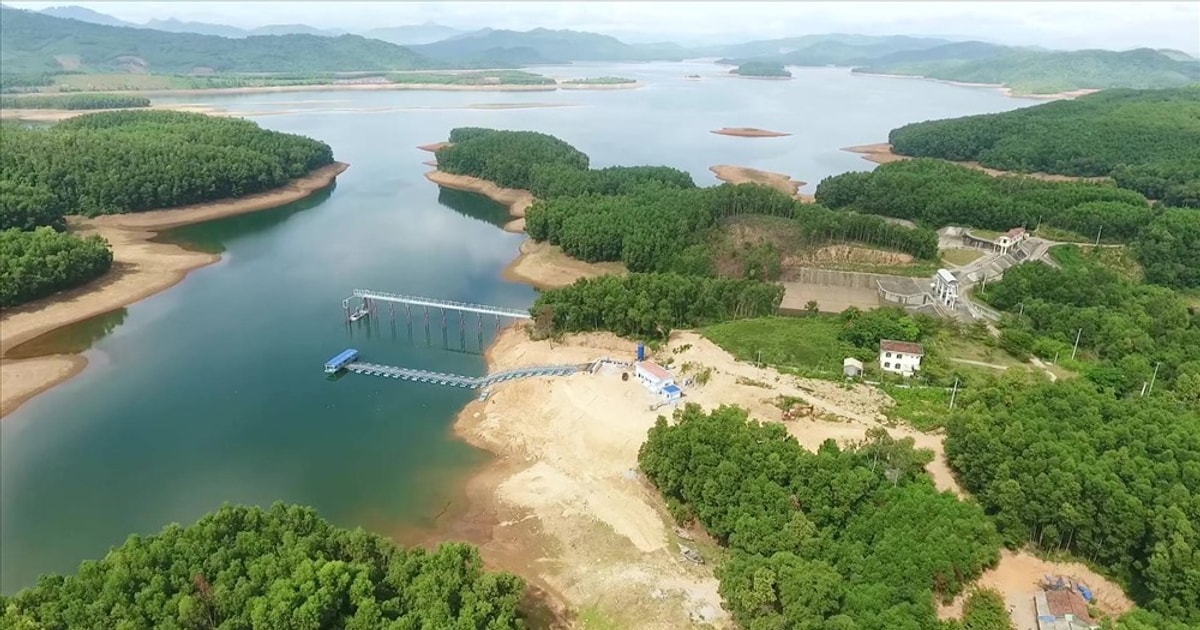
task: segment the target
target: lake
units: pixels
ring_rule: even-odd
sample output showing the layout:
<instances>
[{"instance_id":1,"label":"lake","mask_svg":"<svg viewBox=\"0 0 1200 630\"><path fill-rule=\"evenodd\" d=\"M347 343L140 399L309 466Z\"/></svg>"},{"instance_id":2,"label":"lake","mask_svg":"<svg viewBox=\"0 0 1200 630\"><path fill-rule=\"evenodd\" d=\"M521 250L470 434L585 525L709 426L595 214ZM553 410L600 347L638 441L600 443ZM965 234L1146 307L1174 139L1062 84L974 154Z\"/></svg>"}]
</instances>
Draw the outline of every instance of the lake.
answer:
<instances>
[{"instance_id":1,"label":"lake","mask_svg":"<svg viewBox=\"0 0 1200 630\"><path fill-rule=\"evenodd\" d=\"M189 523L224 503L290 502L311 505L336 524L389 532L429 525L458 498L463 481L488 456L454 439L450 424L473 392L355 375L328 381L320 365L345 347L356 347L367 361L473 375L486 371L481 353L496 326L493 319L478 320L450 315L445 338L436 312L428 334L415 308L411 333L403 312L391 317L383 305L375 322L346 326L341 303L356 287L523 308L536 297L533 290L500 277L524 237L503 232L504 209L477 196L440 190L423 177L429 155L415 146L445 139L454 126L539 130L563 138L591 156L593 166L663 164L688 170L700 185L716 184L707 167L727 163L785 172L814 186L824 176L873 166L840 147L884 141L889 130L906 122L1012 109L1035 102L1008 98L993 90L957 87L921 80L856 76L843 69L795 69L792 81L764 81L724 77L726 68L704 62L627 65L589 64L534 69L559 78L613 75L635 78L647 86L634 90L515 92L327 91L163 98L155 102L197 103L241 113L268 128L310 136L331 144L338 159L351 164L333 189L283 208L184 228L168 234L168 240L225 255L220 262L193 272L180 284L139 303L44 336L19 349L24 354L85 350L89 365L82 374L25 404L0 423L0 592L12 594L46 572L73 572L81 560L99 557L133 533L152 534L171 522ZM747 140L708 133L725 126L749 126L791 132L789 137ZM568 105L536 108L471 108L516 103Z\"/></svg>"}]
</instances>

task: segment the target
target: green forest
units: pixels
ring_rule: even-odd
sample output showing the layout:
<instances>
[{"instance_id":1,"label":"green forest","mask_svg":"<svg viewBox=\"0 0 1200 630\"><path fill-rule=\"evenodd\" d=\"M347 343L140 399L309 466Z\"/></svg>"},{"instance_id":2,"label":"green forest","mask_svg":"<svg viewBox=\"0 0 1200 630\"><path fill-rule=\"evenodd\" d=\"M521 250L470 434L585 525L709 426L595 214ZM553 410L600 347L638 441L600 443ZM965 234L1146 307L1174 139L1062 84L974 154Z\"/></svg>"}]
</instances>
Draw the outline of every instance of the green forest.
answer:
<instances>
[{"instance_id":1,"label":"green forest","mask_svg":"<svg viewBox=\"0 0 1200 630\"><path fill-rule=\"evenodd\" d=\"M791 78L792 74L785 67L782 63L770 61L745 61L729 72L733 74L750 77L787 78Z\"/></svg>"},{"instance_id":2,"label":"green forest","mask_svg":"<svg viewBox=\"0 0 1200 630\"><path fill-rule=\"evenodd\" d=\"M458 127L450 133L450 145L437 151L439 170L486 179L501 186L529 190L539 199L526 212L526 231L532 239L558 245L569 255L588 262L621 261L633 272L714 276L721 223L730 218L749 215L793 218L803 238L811 244L852 241L898 250L924 260L936 260L938 253L936 232L892 224L877 216L832 211L814 204L801 204L784 193L759 184L722 185L698 189L689 174L667 166L641 166L589 169L588 157L564 141L542 133ZM743 267L744 277L777 280L779 273L764 273L763 269L778 269L780 252L763 250L763 261L749 261Z\"/></svg>"},{"instance_id":3,"label":"green forest","mask_svg":"<svg viewBox=\"0 0 1200 630\"><path fill-rule=\"evenodd\" d=\"M1108 90L1071 100L1054 102L1007 112L909 124L892 131L888 137L895 153L918 157L934 157L957 161L977 161L988 167L1017 172L1042 172L1085 177L1111 176L1119 185L1169 205L1200 207L1200 84L1184 88L1160 90Z\"/></svg>"},{"instance_id":4,"label":"green forest","mask_svg":"<svg viewBox=\"0 0 1200 630\"><path fill-rule=\"evenodd\" d=\"M1139 394L1142 387L1154 378L1156 391L1173 390L1179 396L1200 406L1200 314L1175 292L1162 287L1138 283L1084 257L1079 262L1058 269L1042 264L1019 265L1008 270L1001 281L991 283L976 296L1011 316L1001 323L1001 345L1018 356L1035 355L1047 360L1071 356L1077 337L1079 352L1093 361L1080 366L1085 377L1098 387L1122 396Z\"/></svg>"},{"instance_id":5,"label":"green forest","mask_svg":"<svg viewBox=\"0 0 1200 630\"><path fill-rule=\"evenodd\" d=\"M0 626L14 630L251 628L377 630L381 628L427 628L501 630L525 627L517 609L525 587L518 576L487 572L475 547L447 542L431 552L417 547L402 550L377 534L334 527L309 508L277 504L266 510L256 507L226 506L185 527L170 525L152 536L133 536L98 561L85 561L75 575L45 575L35 585L10 598L0 596Z\"/></svg>"},{"instance_id":6,"label":"green forest","mask_svg":"<svg viewBox=\"0 0 1200 630\"><path fill-rule=\"evenodd\" d=\"M1193 362L1193 391L1174 394L1158 391L1144 397L1117 398L1081 378L1047 384L1006 377L991 387L966 391L961 409L948 422L945 452L964 485L984 506L1007 544L1015 547L1030 544L1049 552L1067 551L1107 569L1131 586L1131 595L1152 612L1165 616L1145 628L1196 627L1200 622L1200 530L1200 389L1200 362ZM1193 335L1193 350L1200 347Z\"/></svg>"},{"instance_id":7,"label":"green forest","mask_svg":"<svg viewBox=\"0 0 1200 630\"><path fill-rule=\"evenodd\" d=\"M299 136L266 130L249 121L170 111L124 111L95 113L66 120L47 129L4 126L0 131L5 149L0 159L0 191L26 186L46 201L26 209L61 216L68 213L88 216L137 211L199 203L265 191L333 162L332 151L327 144ZM19 226L19 212L9 206L19 195L0 196L0 227Z\"/></svg>"},{"instance_id":8,"label":"green forest","mask_svg":"<svg viewBox=\"0 0 1200 630\"><path fill-rule=\"evenodd\" d=\"M717 279L673 274L629 274L622 276L610 275L581 279L569 286L541 292L530 311L537 321L553 333L603 330L626 336L665 340L673 329L698 327L727 320L767 316L777 311L784 291L781 285L750 280Z\"/></svg>"},{"instance_id":9,"label":"green forest","mask_svg":"<svg viewBox=\"0 0 1200 630\"><path fill-rule=\"evenodd\" d=\"M14 228L0 230L0 307L11 307L86 283L104 274L112 265L112 254L107 242L97 235L84 238L56 231L49 226L29 230Z\"/></svg>"},{"instance_id":10,"label":"green forest","mask_svg":"<svg viewBox=\"0 0 1200 630\"><path fill-rule=\"evenodd\" d=\"M1003 231L1020 225L1032 229L1047 227L1075 234L1084 240L1097 238L1109 243L1131 243L1147 273L1148 281L1176 288L1200 287L1200 211L1172 210L1150 203L1139 193L1102 183L1045 181L1017 175L998 177L938 159L920 158L883 164L871 172L850 172L825 178L816 188L816 200L825 207L907 219L931 228L956 225Z\"/></svg>"},{"instance_id":11,"label":"green forest","mask_svg":"<svg viewBox=\"0 0 1200 630\"><path fill-rule=\"evenodd\" d=\"M131 95L111 94L68 94L66 95L41 95L17 97L7 96L0 96L0 109L47 109L84 110L118 108L141 108L150 106L150 98Z\"/></svg>"},{"instance_id":12,"label":"green forest","mask_svg":"<svg viewBox=\"0 0 1200 630\"><path fill-rule=\"evenodd\" d=\"M640 468L663 495L677 521L684 524L696 520L731 553L717 570L722 596L740 627L767 630L826 628L869 630L924 630L961 627L955 622L941 624L935 615L935 602L955 596L986 568L997 561L1001 539L979 505L960 501L952 494L937 491L922 467L932 459L931 451L914 449L912 439L894 440L882 429L871 429L862 443L842 448L829 439L814 453L803 448L782 424L749 422L745 410L724 406L708 414L692 403L677 411L671 423L661 416L638 453ZM980 622L987 616L988 602L979 602L971 619Z\"/></svg>"},{"instance_id":13,"label":"green forest","mask_svg":"<svg viewBox=\"0 0 1200 630\"><path fill-rule=\"evenodd\" d=\"M66 230L66 214L94 215L149 210L227 198L269 190L333 161L331 149L324 143L294 135L264 130L249 121L167 111L121 111L87 114L42 129L7 123L0 126L0 226L4 255L0 260L0 306L14 306L92 280L109 269L113 256L104 240L54 232Z\"/></svg>"}]
</instances>

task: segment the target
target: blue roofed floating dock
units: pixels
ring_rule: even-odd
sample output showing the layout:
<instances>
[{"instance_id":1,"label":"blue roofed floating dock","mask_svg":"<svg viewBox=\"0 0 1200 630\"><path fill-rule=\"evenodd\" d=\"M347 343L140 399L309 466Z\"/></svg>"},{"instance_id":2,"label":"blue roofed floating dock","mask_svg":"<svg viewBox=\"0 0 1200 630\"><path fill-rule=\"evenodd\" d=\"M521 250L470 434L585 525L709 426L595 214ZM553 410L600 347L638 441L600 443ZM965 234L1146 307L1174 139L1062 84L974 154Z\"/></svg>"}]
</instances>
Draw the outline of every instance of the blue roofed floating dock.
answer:
<instances>
[{"instance_id":1,"label":"blue roofed floating dock","mask_svg":"<svg viewBox=\"0 0 1200 630\"><path fill-rule=\"evenodd\" d=\"M358 358L359 352L355 349L346 349L325 363L324 369L327 374L333 374L343 369Z\"/></svg>"}]
</instances>

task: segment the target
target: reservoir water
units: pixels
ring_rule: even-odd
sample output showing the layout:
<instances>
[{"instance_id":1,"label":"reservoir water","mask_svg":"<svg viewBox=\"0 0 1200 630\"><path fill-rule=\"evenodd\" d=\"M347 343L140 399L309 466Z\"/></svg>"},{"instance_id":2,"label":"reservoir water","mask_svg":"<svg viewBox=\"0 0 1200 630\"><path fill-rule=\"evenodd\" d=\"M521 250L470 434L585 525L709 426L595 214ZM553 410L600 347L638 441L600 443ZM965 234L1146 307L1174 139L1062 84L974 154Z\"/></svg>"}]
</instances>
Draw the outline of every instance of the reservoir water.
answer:
<instances>
[{"instance_id":1,"label":"reservoir water","mask_svg":"<svg viewBox=\"0 0 1200 630\"><path fill-rule=\"evenodd\" d=\"M463 321L465 344L452 314L446 343L435 312L428 340L416 310L411 337L399 311L393 328L383 308L375 327L345 325L340 301L357 287L524 308L535 298L533 289L503 280L501 270L514 256L523 237L502 232L503 209L474 195L441 191L423 177L429 156L415 146L445 139L450 129L461 125L536 130L562 137L591 156L593 166L663 164L685 169L702 185L717 183L706 168L722 162L784 172L813 186L824 176L872 166L839 147L884 141L889 130L907 122L1011 109L1033 103L986 89L956 87L922 80L856 76L843 69L795 69L792 81L759 81L726 77L724 67L701 63L582 65L537 69L559 79L618 74L647 84L636 90L525 92L326 91L174 97L155 101L197 103L238 112L268 128L311 136L331 144L338 159L351 164L333 189L287 207L184 228L166 235L172 241L223 253L222 261L194 272L177 286L123 309L58 331L18 349L24 354L85 350L89 365L82 374L25 404L0 423L0 592L12 594L46 572L68 572L134 533L152 534L171 522L188 523L225 502L267 504L277 500L312 505L335 523L387 533L431 524L486 455L454 439L452 420L472 392L354 375L327 381L320 364L344 348L356 347L369 361L476 375L484 372L476 319ZM790 132L792 136L767 139L732 138L708 133L724 126L750 126ZM485 343L496 322L484 319ZM515 103L567 106L510 108Z\"/></svg>"}]
</instances>

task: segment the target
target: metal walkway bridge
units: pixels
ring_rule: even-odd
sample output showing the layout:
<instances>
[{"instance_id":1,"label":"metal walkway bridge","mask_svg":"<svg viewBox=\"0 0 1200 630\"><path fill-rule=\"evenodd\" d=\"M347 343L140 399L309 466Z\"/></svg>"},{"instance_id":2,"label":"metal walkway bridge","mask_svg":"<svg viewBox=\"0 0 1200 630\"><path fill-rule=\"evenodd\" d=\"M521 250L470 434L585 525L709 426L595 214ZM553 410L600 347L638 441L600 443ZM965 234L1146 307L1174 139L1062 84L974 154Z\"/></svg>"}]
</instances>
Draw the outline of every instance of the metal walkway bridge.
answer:
<instances>
[{"instance_id":1,"label":"metal walkway bridge","mask_svg":"<svg viewBox=\"0 0 1200 630\"><path fill-rule=\"evenodd\" d=\"M532 319L528 310L516 309L430 298L389 293L363 289L355 289L352 296L371 302L383 302L398 303L414 306L428 307L469 312L517 319Z\"/></svg>"},{"instance_id":2,"label":"metal walkway bridge","mask_svg":"<svg viewBox=\"0 0 1200 630\"><path fill-rule=\"evenodd\" d=\"M353 362L344 366L346 370L355 373L418 382L474 389L485 388L500 382L524 378L543 376L565 376L589 369L592 364L535 366L512 369L480 377L474 377L361 362Z\"/></svg>"}]
</instances>

